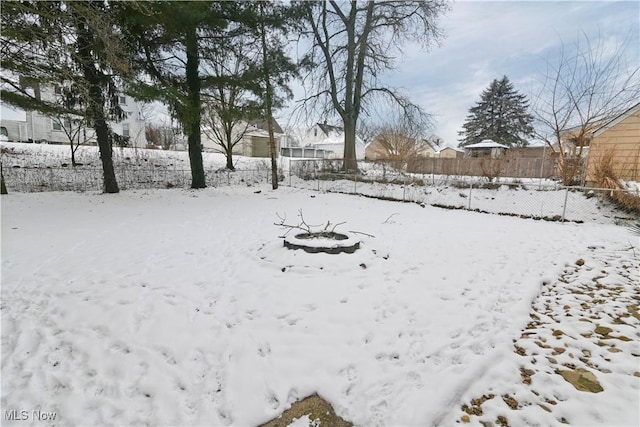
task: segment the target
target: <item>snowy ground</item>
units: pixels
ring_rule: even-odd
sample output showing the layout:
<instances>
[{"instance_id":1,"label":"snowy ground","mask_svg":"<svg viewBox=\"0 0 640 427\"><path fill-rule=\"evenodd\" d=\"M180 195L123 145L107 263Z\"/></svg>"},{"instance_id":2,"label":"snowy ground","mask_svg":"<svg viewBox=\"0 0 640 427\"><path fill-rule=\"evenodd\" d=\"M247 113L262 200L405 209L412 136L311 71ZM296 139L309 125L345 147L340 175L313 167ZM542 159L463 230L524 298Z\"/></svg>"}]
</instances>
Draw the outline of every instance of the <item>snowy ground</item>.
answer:
<instances>
[{"instance_id":1,"label":"snowy ground","mask_svg":"<svg viewBox=\"0 0 640 427\"><path fill-rule=\"evenodd\" d=\"M450 210L291 188L272 191L265 186L238 186L191 190L129 191L114 195L67 193L10 194L2 197L2 425L256 425L275 417L295 401L316 392L332 403L339 415L361 426L474 424L510 420L511 424L639 425L638 279L640 243L627 229L613 225L557 223ZM337 230L361 232L361 248L353 254L312 254L284 249L277 214L296 224L299 208L309 224L347 222ZM555 372L571 365L593 372L604 392L580 392ZM38 410L56 415L55 422L37 420ZM7 420L7 410L26 415L26 421Z\"/></svg>"}]
</instances>

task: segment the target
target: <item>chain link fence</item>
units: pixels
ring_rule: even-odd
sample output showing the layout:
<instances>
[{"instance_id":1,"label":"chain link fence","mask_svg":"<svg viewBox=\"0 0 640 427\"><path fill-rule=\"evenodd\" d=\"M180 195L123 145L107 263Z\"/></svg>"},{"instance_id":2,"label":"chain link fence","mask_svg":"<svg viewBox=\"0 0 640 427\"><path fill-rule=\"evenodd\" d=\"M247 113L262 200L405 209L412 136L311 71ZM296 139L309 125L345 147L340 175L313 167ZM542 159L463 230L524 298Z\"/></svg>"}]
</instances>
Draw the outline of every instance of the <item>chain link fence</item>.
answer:
<instances>
[{"instance_id":1,"label":"chain link fence","mask_svg":"<svg viewBox=\"0 0 640 427\"><path fill-rule=\"evenodd\" d=\"M613 200L620 200L622 195L640 198L640 193L621 190L561 186L557 182L539 178L525 179L500 178L491 182L481 177L450 175L404 173L378 167L364 168L362 174L345 174L339 172L339 160L292 160L289 164L288 185L320 191L354 194L388 200L395 200L452 209L460 209L504 215L555 221L622 223L639 220L638 209L621 209Z\"/></svg>"},{"instance_id":2,"label":"chain link fence","mask_svg":"<svg viewBox=\"0 0 640 427\"><path fill-rule=\"evenodd\" d=\"M89 191L102 191L103 185L103 173L101 168L73 167L15 167L3 168L4 179L9 192L76 191L80 192ZM189 188L191 184L191 171L186 169L167 167L151 167L147 168L135 167L116 167L115 172L120 190L144 189ZM250 185L262 183L269 183L271 179L271 171L267 168L257 168L234 171L215 169L205 170L206 181L208 186L216 187L228 185Z\"/></svg>"},{"instance_id":3,"label":"chain link fence","mask_svg":"<svg viewBox=\"0 0 640 427\"><path fill-rule=\"evenodd\" d=\"M290 159L281 160L280 184L320 191L353 194L382 199L402 201L453 209L460 209L497 214L558 221L614 223L639 220L638 210L623 210L611 201L619 196L640 198L640 194L621 190L610 190L582 187L562 187L554 181L540 178L524 179L500 178L490 182L486 179L474 176L403 173L381 164L363 164L360 174L345 174L340 172L341 161L324 159ZM103 179L101 167L24 167L15 165L3 168L4 179L9 192L72 191L102 191ZM115 168L117 181L121 190L140 189L187 188L191 186L191 173L188 169L163 165L144 166L121 164ZM266 164L253 164L254 168L231 171L224 169L205 169L207 185L213 187L270 183L272 173Z\"/></svg>"}]
</instances>

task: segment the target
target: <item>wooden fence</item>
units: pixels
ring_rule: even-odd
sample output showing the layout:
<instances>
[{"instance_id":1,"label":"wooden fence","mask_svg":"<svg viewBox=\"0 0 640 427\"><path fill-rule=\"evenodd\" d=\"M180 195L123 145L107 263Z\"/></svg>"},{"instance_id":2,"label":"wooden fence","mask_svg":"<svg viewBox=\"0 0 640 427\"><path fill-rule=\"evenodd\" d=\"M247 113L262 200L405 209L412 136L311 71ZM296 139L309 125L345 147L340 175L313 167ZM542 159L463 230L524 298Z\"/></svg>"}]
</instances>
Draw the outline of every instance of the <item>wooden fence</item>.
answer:
<instances>
[{"instance_id":1,"label":"wooden fence","mask_svg":"<svg viewBox=\"0 0 640 427\"><path fill-rule=\"evenodd\" d=\"M548 158L534 158L520 157L510 158L506 157L501 159L483 158L460 158L456 159L442 158L424 158L412 159L407 162L407 173L446 175L473 176L483 176L489 178L503 177L524 178L552 178L557 176L556 163L554 159Z\"/></svg>"}]
</instances>

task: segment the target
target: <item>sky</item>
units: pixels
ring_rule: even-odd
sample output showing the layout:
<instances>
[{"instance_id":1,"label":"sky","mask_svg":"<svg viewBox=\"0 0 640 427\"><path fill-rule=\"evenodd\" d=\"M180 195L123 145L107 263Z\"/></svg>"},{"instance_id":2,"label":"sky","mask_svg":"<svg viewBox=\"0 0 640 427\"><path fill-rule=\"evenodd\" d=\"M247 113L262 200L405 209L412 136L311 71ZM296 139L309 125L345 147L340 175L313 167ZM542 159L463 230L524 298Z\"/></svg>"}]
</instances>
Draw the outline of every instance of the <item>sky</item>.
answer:
<instances>
[{"instance_id":1,"label":"sky","mask_svg":"<svg viewBox=\"0 0 640 427\"><path fill-rule=\"evenodd\" d=\"M553 61L561 45L571 46L585 33L592 41L603 39L606 46L614 46L627 40L627 59L634 68L640 66L640 2L632 1L611 2L607 1L558 2L530 1L461 1L451 3L451 10L440 18L439 23L446 35L439 46L432 46L428 52L423 51L416 45L407 45L403 55L398 59L395 70L382 76L383 84L401 89L410 96L411 100L432 115L434 124L432 133L442 138L447 146L458 146L458 136L470 108L478 102L482 92L492 81L506 75L514 85L517 91L531 98L536 92L536 83L544 76L547 59ZM291 106L275 114L282 126L302 127L324 119L321 117L307 117L307 123L293 122L289 120L296 101L303 93L300 84L293 82L294 96ZM3 108L1 117L10 118L14 116ZM165 108L155 118L164 116Z\"/></svg>"},{"instance_id":2,"label":"sky","mask_svg":"<svg viewBox=\"0 0 640 427\"><path fill-rule=\"evenodd\" d=\"M439 46L434 46L426 53L415 45L407 45L403 57L398 59L396 70L383 76L383 83L402 89L413 101L433 116L435 126L432 133L441 137L447 146L458 146L458 136L470 108L479 101L482 91L488 87L492 80L507 76L517 91L529 97L536 92L536 83L545 74L546 61L555 59L563 42L567 46L574 45L584 31L592 42L602 37L608 47L631 38L627 51L628 62L637 68L640 64L640 2L630 1L620 2L598 1L567 2L525 1L459 1L451 4L451 10L438 21L446 35Z\"/></svg>"}]
</instances>

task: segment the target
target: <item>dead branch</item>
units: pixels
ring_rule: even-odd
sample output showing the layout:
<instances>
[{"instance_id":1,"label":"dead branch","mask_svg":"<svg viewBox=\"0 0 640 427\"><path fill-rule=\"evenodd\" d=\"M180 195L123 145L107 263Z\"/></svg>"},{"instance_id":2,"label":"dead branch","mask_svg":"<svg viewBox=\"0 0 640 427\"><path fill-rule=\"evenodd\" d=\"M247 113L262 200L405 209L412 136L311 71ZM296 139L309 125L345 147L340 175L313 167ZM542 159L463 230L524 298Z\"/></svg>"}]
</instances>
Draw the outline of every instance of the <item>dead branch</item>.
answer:
<instances>
[{"instance_id":1,"label":"dead branch","mask_svg":"<svg viewBox=\"0 0 640 427\"><path fill-rule=\"evenodd\" d=\"M399 213L395 213L391 214L385 221L384 220L382 224L392 223L390 221L392 217L398 214Z\"/></svg>"},{"instance_id":2,"label":"dead branch","mask_svg":"<svg viewBox=\"0 0 640 427\"><path fill-rule=\"evenodd\" d=\"M375 238L375 236L367 233L351 230L347 230L351 233L364 235L373 238Z\"/></svg>"},{"instance_id":3,"label":"dead branch","mask_svg":"<svg viewBox=\"0 0 640 427\"><path fill-rule=\"evenodd\" d=\"M346 222L331 223L331 221L327 221L326 225L319 231L313 231L313 229L321 227L321 225L309 225L305 220L303 214L302 209L299 209L298 214L300 221L297 225L286 223L286 214L282 216L276 212L279 222L274 222L274 225L287 229L281 237L286 237L288 233L294 230L300 230L306 233L311 234L318 233L316 234L327 233L336 233L336 228L342 225L346 224ZM370 234L362 232L349 230L350 233L365 235L369 237L376 237Z\"/></svg>"}]
</instances>

